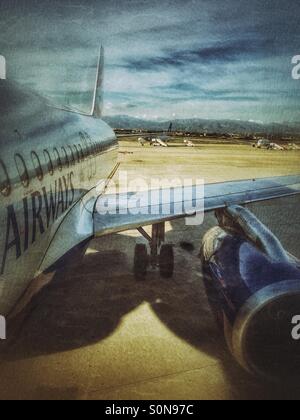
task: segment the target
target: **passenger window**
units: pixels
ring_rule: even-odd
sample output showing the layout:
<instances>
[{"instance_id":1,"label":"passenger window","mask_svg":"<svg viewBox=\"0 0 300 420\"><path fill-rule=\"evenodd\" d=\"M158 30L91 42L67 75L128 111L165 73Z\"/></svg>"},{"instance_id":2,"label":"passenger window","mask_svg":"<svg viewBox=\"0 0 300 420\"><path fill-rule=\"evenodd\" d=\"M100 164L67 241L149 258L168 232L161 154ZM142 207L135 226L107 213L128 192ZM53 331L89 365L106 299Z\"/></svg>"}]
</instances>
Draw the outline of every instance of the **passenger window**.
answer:
<instances>
[{"instance_id":1,"label":"passenger window","mask_svg":"<svg viewBox=\"0 0 300 420\"><path fill-rule=\"evenodd\" d=\"M86 139L87 144L87 148L88 156L91 156L93 153L93 147L91 138L88 133L85 132L84 134Z\"/></svg>"},{"instance_id":2,"label":"passenger window","mask_svg":"<svg viewBox=\"0 0 300 420\"><path fill-rule=\"evenodd\" d=\"M71 147L69 146L68 145L68 149L70 152L70 157L71 165L75 165L75 159L73 151Z\"/></svg>"},{"instance_id":3,"label":"passenger window","mask_svg":"<svg viewBox=\"0 0 300 420\"><path fill-rule=\"evenodd\" d=\"M49 173L52 177L54 173L54 169L50 154L47 150L44 150L44 156L45 160L48 170Z\"/></svg>"},{"instance_id":4,"label":"passenger window","mask_svg":"<svg viewBox=\"0 0 300 420\"><path fill-rule=\"evenodd\" d=\"M88 139L88 151L90 158L92 155L92 143L90 139Z\"/></svg>"},{"instance_id":5,"label":"passenger window","mask_svg":"<svg viewBox=\"0 0 300 420\"><path fill-rule=\"evenodd\" d=\"M65 165L69 168L70 165L68 155L66 151L65 147L62 147L62 152L64 156L65 160Z\"/></svg>"},{"instance_id":6,"label":"passenger window","mask_svg":"<svg viewBox=\"0 0 300 420\"><path fill-rule=\"evenodd\" d=\"M78 146L80 157L80 158L83 162L84 158L83 150L80 144Z\"/></svg>"},{"instance_id":7,"label":"passenger window","mask_svg":"<svg viewBox=\"0 0 300 420\"><path fill-rule=\"evenodd\" d=\"M9 177L5 166L1 159L0 162L0 191L3 196L8 197L11 193L11 185Z\"/></svg>"},{"instance_id":8,"label":"passenger window","mask_svg":"<svg viewBox=\"0 0 300 420\"><path fill-rule=\"evenodd\" d=\"M62 162L58 151L57 148L54 148L54 154L57 166L60 172L61 170L62 172Z\"/></svg>"},{"instance_id":9,"label":"passenger window","mask_svg":"<svg viewBox=\"0 0 300 420\"><path fill-rule=\"evenodd\" d=\"M31 152L31 157L34 169L35 169L36 176L40 182L41 180L42 182L44 175L43 177L43 172L39 158L36 152Z\"/></svg>"},{"instance_id":10,"label":"passenger window","mask_svg":"<svg viewBox=\"0 0 300 420\"><path fill-rule=\"evenodd\" d=\"M78 149L76 145L74 145L75 155L77 158L77 162L80 163L80 157Z\"/></svg>"},{"instance_id":11,"label":"passenger window","mask_svg":"<svg viewBox=\"0 0 300 420\"><path fill-rule=\"evenodd\" d=\"M91 141L91 153L94 157L95 153L95 146L94 142Z\"/></svg>"},{"instance_id":12,"label":"passenger window","mask_svg":"<svg viewBox=\"0 0 300 420\"><path fill-rule=\"evenodd\" d=\"M79 134L81 141L81 142L83 146L83 154L84 158L87 158L88 156L88 148L87 141L83 133L81 131Z\"/></svg>"},{"instance_id":13,"label":"passenger window","mask_svg":"<svg viewBox=\"0 0 300 420\"><path fill-rule=\"evenodd\" d=\"M22 156L18 154L16 154L15 157L15 161L16 165L19 175L22 185L26 188L28 187L30 182L29 177L28 171L24 160Z\"/></svg>"}]
</instances>

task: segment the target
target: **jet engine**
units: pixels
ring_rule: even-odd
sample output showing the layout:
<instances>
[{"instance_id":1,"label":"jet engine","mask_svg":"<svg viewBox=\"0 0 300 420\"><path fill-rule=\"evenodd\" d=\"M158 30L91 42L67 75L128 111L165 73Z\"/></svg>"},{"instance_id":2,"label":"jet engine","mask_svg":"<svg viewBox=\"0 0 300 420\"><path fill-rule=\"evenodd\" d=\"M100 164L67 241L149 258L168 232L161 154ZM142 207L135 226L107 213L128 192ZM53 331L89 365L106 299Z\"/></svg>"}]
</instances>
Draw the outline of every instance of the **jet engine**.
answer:
<instances>
[{"instance_id":1,"label":"jet engine","mask_svg":"<svg viewBox=\"0 0 300 420\"><path fill-rule=\"evenodd\" d=\"M300 314L300 262L286 252L278 238L247 209L238 206L234 206L216 212L219 225L208 232L204 238L201 254L202 259L205 285L209 301L218 323L225 333L225 338L230 350L237 361L250 373L270 379L279 379L295 377L299 379L300 371L300 341L293 337L293 319Z\"/></svg>"}]
</instances>

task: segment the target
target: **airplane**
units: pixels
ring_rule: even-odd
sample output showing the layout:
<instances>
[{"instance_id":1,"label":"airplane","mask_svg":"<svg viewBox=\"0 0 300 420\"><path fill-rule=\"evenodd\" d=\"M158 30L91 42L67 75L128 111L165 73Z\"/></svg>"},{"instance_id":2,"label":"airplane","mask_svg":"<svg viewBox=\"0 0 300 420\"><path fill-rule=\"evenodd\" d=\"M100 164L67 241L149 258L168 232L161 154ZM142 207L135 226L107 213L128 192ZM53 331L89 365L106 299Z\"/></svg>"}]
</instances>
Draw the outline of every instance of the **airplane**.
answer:
<instances>
[{"instance_id":1,"label":"airplane","mask_svg":"<svg viewBox=\"0 0 300 420\"><path fill-rule=\"evenodd\" d=\"M158 136L154 136L152 135L138 138L139 143L143 146L147 143L151 143L149 144L156 147L159 146L164 147L168 147L168 142L171 138L172 131L173 127L173 123L170 123L167 133L163 133L162 135Z\"/></svg>"},{"instance_id":2,"label":"airplane","mask_svg":"<svg viewBox=\"0 0 300 420\"><path fill-rule=\"evenodd\" d=\"M186 147L195 147L195 145L192 141L188 140L184 140L184 145L185 143Z\"/></svg>"},{"instance_id":3,"label":"airplane","mask_svg":"<svg viewBox=\"0 0 300 420\"><path fill-rule=\"evenodd\" d=\"M278 144L266 139L262 139L258 141L257 144L253 144L253 147L259 149L263 149L279 151L285 151L286 149Z\"/></svg>"},{"instance_id":4,"label":"airplane","mask_svg":"<svg viewBox=\"0 0 300 420\"><path fill-rule=\"evenodd\" d=\"M243 367L255 374L265 373L265 363L269 353L264 353L262 362L259 355L273 344L282 344L275 348L283 366L298 361L294 348L297 343L288 341L289 330L285 322L298 307L300 292L300 263L285 251L277 238L244 207L250 203L298 195L300 191L300 175L204 185L201 206L195 208L193 214L186 210L186 195L164 194L163 188L155 195L159 201L150 202L139 199L141 208L145 202L147 211L128 212L133 193L114 194L107 189L118 169L118 140L113 130L101 119L104 65L104 48L100 50L91 113L82 113L69 107L59 107L50 103L40 95L6 78L0 79L0 314L10 321L45 284L45 274L64 268L84 255L92 239L137 228L149 243L135 245L134 274L138 281L145 280L149 265L159 269L162 278L171 278L174 271L174 254L172 245L165 242L165 222L197 215L197 211L216 212L219 220L218 230L210 231L204 238L201 256L203 264L208 297L219 323L224 330L230 351ZM99 208L112 198L118 203L116 213L102 214ZM293 349L287 358L286 352L288 342ZM275 337L270 333L279 319ZM145 226L152 226L152 235L145 232ZM255 352L252 343L259 343L260 348ZM165 205L169 205L169 212L160 211ZM189 186L190 192L194 193L197 186ZM144 191L144 198L149 197L149 191Z\"/></svg>"},{"instance_id":5,"label":"airplane","mask_svg":"<svg viewBox=\"0 0 300 420\"><path fill-rule=\"evenodd\" d=\"M268 149L268 151L271 147L271 143L270 140L266 139L261 139L255 144L253 144L254 149L255 148L262 149Z\"/></svg>"}]
</instances>

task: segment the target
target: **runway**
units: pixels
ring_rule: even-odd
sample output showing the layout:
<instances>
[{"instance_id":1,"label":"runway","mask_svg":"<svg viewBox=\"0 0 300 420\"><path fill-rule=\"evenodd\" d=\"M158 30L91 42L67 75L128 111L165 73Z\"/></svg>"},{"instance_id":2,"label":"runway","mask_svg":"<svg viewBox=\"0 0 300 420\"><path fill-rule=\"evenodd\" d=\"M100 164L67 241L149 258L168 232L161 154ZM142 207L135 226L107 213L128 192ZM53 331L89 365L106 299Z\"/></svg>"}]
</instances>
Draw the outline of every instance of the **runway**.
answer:
<instances>
[{"instance_id":1,"label":"runway","mask_svg":"<svg viewBox=\"0 0 300 420\"><path fill-rule=\"evenodd\" d=\"M79 266L56 273L50 286L43 290L30 307L26 318L0 356L0 399L234 399L300 399L300 385L282 384L278 386L259 382L242 371L228 352L224 340L215 324L208 305L202 282L201 265L198 256L203 234L217 223L213 215L207 215L203 226L189 228L182 220L167 224L167 240L175 245L176 265L174 279L162 280L156 272L150 272L145 282L136 282L132 274L134 244L141 239L138 232L127 232L93 241ZM137 176L192 177L210 182L299 173L300 151L276 152L255 150L248 146L215 145L201 144L194 148L171 147L167 148L142 148L132 141L123 140L121 144L120 154L121 170L127 170L130 180ZM300 258L300 215L299 211L300 197L253 205L251 209L276 233L290 252ZM180 245L185 240L194 246L190 251L183 250Z\"/></svg>"}]
</instances>

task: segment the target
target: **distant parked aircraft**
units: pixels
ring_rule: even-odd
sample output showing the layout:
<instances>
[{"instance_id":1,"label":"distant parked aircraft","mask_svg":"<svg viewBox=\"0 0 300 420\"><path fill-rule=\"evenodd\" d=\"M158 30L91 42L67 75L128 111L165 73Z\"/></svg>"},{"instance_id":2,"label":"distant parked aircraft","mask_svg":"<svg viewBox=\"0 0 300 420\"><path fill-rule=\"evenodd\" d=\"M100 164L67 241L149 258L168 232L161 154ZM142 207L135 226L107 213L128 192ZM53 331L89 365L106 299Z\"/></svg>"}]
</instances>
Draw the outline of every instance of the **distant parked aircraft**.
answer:
<instances>
[{"instance_id":1,"label":"distant parked aircraft","mask_svg":"<svg viewBox=\"0 0 300 420\"><path fill-rule=\"evenodd\" d=\"M262 139L258 141L257 144L254 144L253 147L255 147L259 149L275 150L280 151L284 151L285 149L284 147L279 145L279 144L272 142L266 139Z\"/></svg>"},{"instance_id":2,"label":"distant parked aircraft","mask_svg":"<svg viewBox=\"0 0 300 420\"><path fill-rule=\"evenodd\" d=\"M255 147L259 149L270 149L271 142L267 139L260 139L257 143L252 146Z\"/></svg>"},{"instance_id":3,"label":"distant parked aircraft","mask_svg":"<svg viewBox=\"0 0 300 420\"><path fill-rule=\"evenodd\" d=\"M173 127L173 123L170 123L169 127L167 132L162 134L158 136L152 136L154 135L141 137L138 140L141 145L143 146L148 143L151 145L155 146L168 147L167 142L171 139L171 135Z\"/></svg>"}]
</instances>

